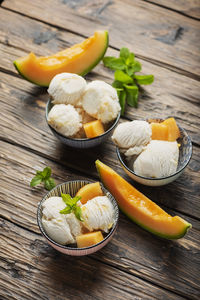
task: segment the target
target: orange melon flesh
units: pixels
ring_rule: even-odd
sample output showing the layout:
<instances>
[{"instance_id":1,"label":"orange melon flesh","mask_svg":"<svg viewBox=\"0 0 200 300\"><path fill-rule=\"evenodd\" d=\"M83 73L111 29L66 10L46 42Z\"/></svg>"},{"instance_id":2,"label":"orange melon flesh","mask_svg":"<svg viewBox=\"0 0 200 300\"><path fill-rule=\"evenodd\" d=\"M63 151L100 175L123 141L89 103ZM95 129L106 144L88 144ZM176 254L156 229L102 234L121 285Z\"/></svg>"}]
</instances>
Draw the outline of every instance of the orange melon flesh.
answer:
<instances>
[{"instance_id":1,"label":"orange melon flesh","mask_svg":"<svg viewBox=\"0 0 200 300\"><path fill-rule=\"evenodd\" d=\"M96 162L96 166L102 181L105 186L116 199L121 210L131 219L139 225L145 229L159 236L169 239L177 239L183 237L191 226L190 224L180 217L176 216L172 217L152 201L136 189L112 169L98 160Z\"/></svg>"},{"instance_id":2,"label":"orange melon flesh","mask_svg":"<svg viewBox=\"0 0 200 300\"><path fill-rule=\"evenodd\" d=\"M80 248L88 247L96 244L102 241L103 240L103 236L101 232L102 231L97 231L99 232L93 232L80 235L76 237L77 247Z\"/></svg>"},{"instance_id":3,"label":"orange melon flesh","mask_svg":"<svg viewBox=\"0 0 200 300\"><path fill-rule=\"evenodd\" d=\"M54 76L60 73L64 72L75 73L83 76L88 73L91 69L95 67L103 57L107 49L108 45L108 31L96 31L93 36L85 40L81 43L73 46L57 53L53 55L44 57L36 57L34 53L31 53L25 57L20 58L14 61L14 65L19 73L26 79L38 85L48 87L50 82Z\"/></svg>"},{"instance_id":4,"label":"orange melon flesh","mask_svg":"<svg viewBox=\"0 0 200 300\"><path fill-rule=\"evenodd\" d=\"M169 118L167 119L160 124L162 124L167 126L168 128L168 141L176 141L180 136L180 132L178 127L174 118Z\"/></svg>"},{"instance_id":5,"label":"orange melon flesh","mask_svg":"<svg viewBox=\"0 0 200 300\"><path fill-rule=\"evenodd\" d=\"M95 197L99 196L103 196L103 193L99 182L94 182L96 183L91 183L84 186L77 192L76 196L80 196L81 198L80 200L82 204L84 204L89 200L90 200Z\"/></svg>"},{"instance_id":6,"label":"orange melon flesh","mask_svg":"<svg viewBox=\"0 0 200 300\"><path fill-rule=\"evenodd\" d=\"M93 138L98 136L104 133L105 132L103 126L102 122L99 120L94 120L96 121L92 121L84 124L83 127L87 138Z\"/></svg>"},{"instance_id":7,"label":"orange melon flesh","mask_svg":"<svg viewBox=\"0 0 200 300\"><path fill-rule=\"evenodd\" d=\"M168 126L164 125L166 124L158 123L151 123L152 134L151 138L153 139L151 140L163 140L168 141L168 132L169 134Z\"/></svg>"}]
</instances>

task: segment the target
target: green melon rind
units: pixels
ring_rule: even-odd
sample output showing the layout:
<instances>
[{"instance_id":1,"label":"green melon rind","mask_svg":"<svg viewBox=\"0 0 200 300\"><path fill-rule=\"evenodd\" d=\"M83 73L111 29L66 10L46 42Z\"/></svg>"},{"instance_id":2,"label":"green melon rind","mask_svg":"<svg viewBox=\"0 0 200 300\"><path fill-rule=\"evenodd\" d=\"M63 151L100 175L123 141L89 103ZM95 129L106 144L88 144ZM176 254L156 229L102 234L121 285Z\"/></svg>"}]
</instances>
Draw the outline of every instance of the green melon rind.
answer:
<instances>
[{"instance_id":1,"label":"green melon rind","mask_svg":"<svg viewBox=\"0 0 200 300\"><path fill-rule=\"evenodd\" d=\"M104 31L105 37L105 45L102 51L96 61L86 69L86 70L79 74L77 75L84 76L88 73L101 61L105 54L107 50L109 43L109 36L108 31ZM42 87L47 87L50 85L48 84L42 84L38 82L34 81L30 79L26 76L24 75L20 69L20 64L19 64L16 59L13 63L16 69L21 76L26 80L32 83Z\"/></svg>"},{"instance_id":2,"label":"green melon rind","mask_svg":"<svg viewBox=\"0 0 200 300\"><path fill-rule=\"evenodd\" d=\"M121 211L129 218L138 225L144 229L158 236L163 238L172 240L173 239L179 239L183 237L192 226L190 223L188 223L184 226L182 231L174 235L170 235L164 234L151 228L140 222L136 219L134 218L130 215L118 204ZM102 178L100 168L99 163L102 163L98 160L96 160L95 164L101 180L104 186L109 190L109 186L106 184Z\"/></svg>"}]
</instances>

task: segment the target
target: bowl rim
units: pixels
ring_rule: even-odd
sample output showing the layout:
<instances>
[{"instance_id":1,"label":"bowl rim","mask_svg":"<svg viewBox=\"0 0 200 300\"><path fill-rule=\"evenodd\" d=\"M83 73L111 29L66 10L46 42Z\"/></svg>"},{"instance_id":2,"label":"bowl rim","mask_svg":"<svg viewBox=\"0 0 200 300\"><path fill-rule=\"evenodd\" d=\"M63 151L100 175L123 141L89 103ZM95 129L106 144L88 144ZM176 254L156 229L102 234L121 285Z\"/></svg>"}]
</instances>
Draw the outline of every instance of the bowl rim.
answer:
<instances>
[{"instance_id":1,"label":"bowl rim","mask_svg":"<svg viewBox=\"0 0 200 300\"><path fill-rule=\"evenodd\" d=\"M49 105L53 103L51 103L51 98L48 99L45 110L45 116L48 127L56 134L67 140L72 141L81 142L85 141L85 142L93 140L96 140L104 136L105 136L115 128L119 121L121 114L121 110L118 114L116 118L113 123L108 130L107 130L102 134L96 137L90 138L72 138L65 136L54 129L48 122Z\"/></svg>"},{"instance_id":2,"label":"bowl rim","mask_svg":"<svg viewBox=\"0 0 200 300\"><path fill-rule=\"evenodd\" d=\"M62 248L71 251L83 251L94 248L100 245L105 242L108 238L112 236L112 235L115 231L118 223L119 217L119 208L117 202L110 192L105 188L101 182L100 183L101 186L106 193L110 194L110 195L112 199L115 203L116 204L117 212L115 218L115 222L113 225L113 226L109 232L103 240L98 243L91 246L86 247L82 248L74 247L70 247L66 245L62 245L56 242L47 235L43 227L41 219L42 203L43 205L44 200L46 200L46 196L51 192L57 189L61 186L65 184L73 183L78 182L83 182L83 180L86 184L95 182L97 181L86 180L76 179L78 180L73 180L67 181L57 185L51 190L46 193L43 197L38 204L37 211L37 223L40 230L43 236L51 243L60 248Z\"/></svg>"},{"instance_id":3,"label":"bowl rim","mask_svg":"<svg viewBox=\"0 0 200 300\"><path fill-rule=\"evenodd\" d=\"M190 146L190 150L188 158L185 164L178 170L174 173L168 176L158 178L148 177L142 176L137 174L127 166L121 156L121 154L118 146L116 146L116 150L117 156L122 166L128 171L135 176L145 180L152 181L159 181L171 178L177 175L184 170L189 163L192 156L193 151L192 146L192 142L190 137L187 133L185 129L184 129L180 126L177 124L178 126L184 134L188 139L188 142Z\"/></svg>"}]
</instances>

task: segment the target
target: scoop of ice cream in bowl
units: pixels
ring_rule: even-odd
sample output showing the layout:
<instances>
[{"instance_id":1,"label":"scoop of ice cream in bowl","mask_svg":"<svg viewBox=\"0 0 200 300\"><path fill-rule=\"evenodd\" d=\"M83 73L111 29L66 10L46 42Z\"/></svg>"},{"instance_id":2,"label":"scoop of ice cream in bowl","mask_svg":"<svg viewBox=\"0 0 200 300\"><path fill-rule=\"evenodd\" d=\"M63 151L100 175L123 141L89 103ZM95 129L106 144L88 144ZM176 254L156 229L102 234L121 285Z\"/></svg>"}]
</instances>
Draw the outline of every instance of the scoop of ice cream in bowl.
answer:
<instances>
[{"instance_id":1,"label":"scoop of ice cream in bowl","mask_svg":"<svg viewBox=\"0 0 200 300\"><path fill-rule=\"evenodd\" d=\"M76 180L63 183L57 186L45 195L38 206L37 217L38 225L41 232L51 246L62 253L75 256L87 255L96 252L106 245L112 238L116 230L119 216L119 212L117 203L113 196L105 189L101 183L97 182L92 182L85 180Z\"/></svg>"},{"instance_id":2,"label":"scoop of ice cream in bowl","mask_svg":"<svg viewBox=\"0 0 200 300\"><path fill-rule=\"evenodd\" d=\"M174 118L168 118L165 120L156 118L158 119L138 120L130 121L119 124L114 131L112 139L116 146L117 155L121 165L129 177L142 184L150 186L161 186L172 182L180 176L190 161L192 154L192 142L186 131L177 124Z\"/></svg>"},{"instance_id":3,"label":"scoop of ice cream in bowl","mask_svg":"<svg viewBox=\"0 0 200 300\"><path fill-rule=\"evenodd\" d=\"M119 120L121 110L117 93L113 87L103 81L97 80L87 83L84 78L76 74L68 73L62 73L55 76L50 83L48 90L50 97L46 107L46 120L52 132L60 141L69 146L77 148L88 148L96 146L100 144L111 135Z\"/></svg>"}]
</instances>

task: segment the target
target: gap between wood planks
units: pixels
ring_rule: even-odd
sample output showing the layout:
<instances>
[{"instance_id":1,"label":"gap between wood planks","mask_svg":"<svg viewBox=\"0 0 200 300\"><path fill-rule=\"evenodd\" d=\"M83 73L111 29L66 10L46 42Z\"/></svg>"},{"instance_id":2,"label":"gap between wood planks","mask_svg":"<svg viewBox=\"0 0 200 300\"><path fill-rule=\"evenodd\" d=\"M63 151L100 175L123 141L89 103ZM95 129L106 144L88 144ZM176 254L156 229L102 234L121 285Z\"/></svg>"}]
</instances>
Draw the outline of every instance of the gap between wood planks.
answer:
<instances>
[{"instance_id":1,"label":"gap between wood planks","mask_svg":"<svg viewBox=\"0 0 200 300\"><path fill-rule=\"evenodd\" d=\"M17 143L12 141L7 138L0 137L0 140L9 144L12 145L16 146L29 152L39 156L57 164L63 167L66 167L65 165L64 165L59 161L41 152ZM84 176L84 175L91 178L91 180L99 180L99 177L89 173L75 169L71 166L67 166L67 168L68 170L80 175L80 176ZM185 212L183 212L173 208L173 209L167 206L162 204L162 208L165 209L171 210L175 213L181 214L194 220L199 221L200 219L200 218L197 217L192 215Z\"/></svg>"},{"instance_id":2,"label":"gap between wood planks","mask_svg":"<svg viewBox=\"0 0 200 300\"><path fill-rule=\"evenodd\" d=\"M170 11L172 11L179 14L192 19L199 21L200 19L200 18L196 17L195 17L184 12L179 10L172 7L167 6L161 3L154 2L153 0L152 1L150 0L141 0L139 1L147 2L153 5L158 6L162 8L166 9Z\"/></svg>"},{"instance_id":3,"label":"gap between wood planks","mask_svg":"<svg viewBox=\"0 0 200 300\"><path fill-rule=\"evenodd\" d=\"M159 66L166 69L170 70L174 72L193 79L199 81L200 81L200 76L198 75L185 70L178 67L174 67L174 66L155 59L151 58L135 53L135 56L151 63ZM52 24L51 23L32 16L30 16L26 14L15 10L10 8L4 7L1 6L1 10L2 9L16 13L20 15L28 18L34 20L38 21L42 23L50 26L57 29L69 32L83 38L87 38L89 37L85 35L67 28L58 25ZM114 46L110 45L109 46L110 48L115 50L119 51L120 49Z\"/></svg>"}]
</instances>

